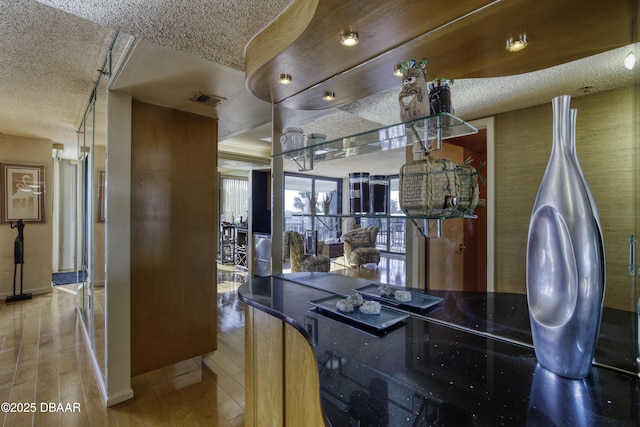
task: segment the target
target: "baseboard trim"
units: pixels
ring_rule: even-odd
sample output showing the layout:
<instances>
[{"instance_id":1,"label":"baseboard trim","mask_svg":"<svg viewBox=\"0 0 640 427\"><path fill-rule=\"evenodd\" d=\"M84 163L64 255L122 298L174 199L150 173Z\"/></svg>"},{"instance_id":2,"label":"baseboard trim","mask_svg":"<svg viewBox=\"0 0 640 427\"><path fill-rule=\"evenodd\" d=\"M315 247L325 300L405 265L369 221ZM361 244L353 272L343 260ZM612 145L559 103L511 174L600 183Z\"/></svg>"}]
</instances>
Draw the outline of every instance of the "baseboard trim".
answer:
<instances>
[{"instance_id":1,"label":"baseboard trim","mask_svg":"<svg viewBox=\"0 0 640 427\"><path fill-rule=\"evenodd\" d=\"M28 289L23 289L23 293L26 294L30 294L33 296L44 294L52 292L52 288L53 287L49 286L44 288ZM0 293L0 299L4 300L8 297L14 296L12 292L3 292L5 293Z\"/></svg>"},{"instance_id":2,"label":"baseboard trim","mask_svg":"<svg viewBox=\"0 0 640 427\"><path fill-rule=\"evenodd\" d=\"M82 314L79 307L76 307L76 312L80 322L83 335L85 347L90 357L93 370L98 386L99 390L104 402L106 402L108 398L105 384L104 379L97 360L94 352L90 344L91 341L87 330L84 322L82 318Z\"/></svg>"},{"instance_id":3,"label":"baseboard trim","mask_svg":"<svg viewBox=\"0 0 640 427\"><path fill-rule=\"evenodd\" d=\"M90 355L93 370L103 402L105 403L106 407L109 407L125 401L134 397L134 390L130 387L124 390L109 394L106 385L100 366L94 352L90 344L91 341L84 323L80 309L77 306L76 313L79 318L83 335L85 347Z\"/></svg>"},{"instance_id":4,"label":"baseboard trim","mask_svg":"<svg viewBox=\"0 0 640 427\"><path fill-rule=\"evenodd\" d=\"M107 397L105 402L107 407L109 407L125 401L130 399L134 397L134 392L132 388L117 393L111 394Z\"/></svg>"}]
</instances>

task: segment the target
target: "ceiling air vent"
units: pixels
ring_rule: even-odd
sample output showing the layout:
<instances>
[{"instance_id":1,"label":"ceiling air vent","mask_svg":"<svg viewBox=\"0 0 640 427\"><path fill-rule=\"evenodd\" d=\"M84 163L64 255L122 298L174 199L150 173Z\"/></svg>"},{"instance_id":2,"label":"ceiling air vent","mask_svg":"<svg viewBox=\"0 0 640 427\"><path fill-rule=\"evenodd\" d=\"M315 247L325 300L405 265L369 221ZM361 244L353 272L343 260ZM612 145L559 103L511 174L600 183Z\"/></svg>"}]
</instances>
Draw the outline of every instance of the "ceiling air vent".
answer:
<instances>
[{"instance_id":1,"label":"ceiling air vent","mask_svg":"<svg viewBox=\"0 0 640 427\"><path fill-rule=\"evenodd\" d=\"M226 100L226 98L221 97L213 95L204 94L204 93L199 92L191 98L192 101L198 103L206 105L211 107L215 107L219 106L222 102Z\"/></svg>"}]
</instances>

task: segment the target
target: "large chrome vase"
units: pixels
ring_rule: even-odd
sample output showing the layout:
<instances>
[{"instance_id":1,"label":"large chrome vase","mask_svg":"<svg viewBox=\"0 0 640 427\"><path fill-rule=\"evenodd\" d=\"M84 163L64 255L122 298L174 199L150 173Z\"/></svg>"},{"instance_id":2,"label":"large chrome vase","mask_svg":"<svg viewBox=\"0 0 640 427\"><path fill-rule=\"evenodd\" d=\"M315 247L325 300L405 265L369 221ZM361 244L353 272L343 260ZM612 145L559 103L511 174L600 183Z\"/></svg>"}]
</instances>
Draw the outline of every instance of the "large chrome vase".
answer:
<instances>
[{"instance_id":1,"label":"large chrome vase","mask_svg":"<svg viewBox=\"0 0 640 427\"><path fill-rule=\"evenodd\" d=\"M581 379L587 376L590 371L600 326L605 290L605 259L603 238L598 214L591 191L585 179L576 156L575 141L575 113L570 111L570 95L553 98L553 143L550 158L543 176L533 208L529 227L526 264L527 297L534 347L538 363L549 371L567 378Z\"/></svg>"}]
</instances>

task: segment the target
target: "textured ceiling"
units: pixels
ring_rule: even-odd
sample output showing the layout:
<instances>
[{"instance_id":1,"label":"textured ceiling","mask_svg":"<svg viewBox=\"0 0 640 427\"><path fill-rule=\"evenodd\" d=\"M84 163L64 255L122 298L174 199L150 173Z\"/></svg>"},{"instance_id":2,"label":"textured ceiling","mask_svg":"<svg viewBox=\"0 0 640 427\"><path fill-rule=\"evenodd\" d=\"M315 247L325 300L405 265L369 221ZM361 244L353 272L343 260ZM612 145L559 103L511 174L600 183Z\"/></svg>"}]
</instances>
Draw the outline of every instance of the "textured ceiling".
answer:
<instances>
[{"instance_id":1,"label":"textured ceiling","mask_svg":"<svg viewBox=\"0 0 640 427\"><path fill-rule=\"evenodd\" d=\"M185 52L237 70L244 71L244 48L251 38L282 12L291 0L217 0L213 1L193 0L120 0L98 1L74 0L40 0L45 4L61 9L88 20L181 52Z\"/></svg>"},{"instance_id":2,"label":"textured ceiling","mask_svg":"<svg viewBox=\"0 0 640 427\"><path fill-rule=\"evenodd\" d=\"M164 61L180 63L182 55L188 54L209 64L214 73L222 67L236 73L234 77L244 87L244 48L251 38L278 15L288 4L290 0L237 0L233 1L171 0L119 0L103 1L67 0L36 1L32 0L0 0L0 65L2 72L0 83L0 133L46 139L65 144L65 157L73 157L79 128L92 91L97 81L110 45L118 32L120 41L131 36L166 48ZM232 123L235 129L243 129L243 123ZM261 122L270 120L269 109ZM162 86L171 85L164 76ZM208 78L202 77L202 86L206 86Z\"/></svg>"},{"instance_id":3,"label":"textured ceiling","mask_svg":"<svg viewBox=\"0 0 640 427\"><path fill-rule=\"evenodd\" d=\"M23 136L31 136L61 141L75 141L77 129L89 99L91 91L99 75L98 70L101 66L114 34L113 30L33 1L0 0L0 68L2 72L0 80L0 132Z\"/></svg>"}]
</instances>

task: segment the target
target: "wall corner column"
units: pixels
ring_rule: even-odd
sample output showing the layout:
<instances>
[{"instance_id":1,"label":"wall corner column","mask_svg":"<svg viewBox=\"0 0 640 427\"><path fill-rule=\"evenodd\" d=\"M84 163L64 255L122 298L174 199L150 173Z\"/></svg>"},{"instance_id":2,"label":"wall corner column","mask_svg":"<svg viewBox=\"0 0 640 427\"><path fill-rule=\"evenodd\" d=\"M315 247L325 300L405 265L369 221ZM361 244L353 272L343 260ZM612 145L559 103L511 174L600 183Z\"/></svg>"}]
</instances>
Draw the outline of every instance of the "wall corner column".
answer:
<instances>
[{"instance_id":1,"label":"wall corner column","mask_svg":"<svg viewBox=\"0 0 640 427\"><path fill-rule=\"evenodd\" d=\"M132 100L130 96L108 91L107 134L108 145L107 164L107 199L106 251L105 326L105 381L107 406L111 406L133 397L133 391L131 387L131 342L130 243L131 135Z\"/></svg>"}]
</instances>

